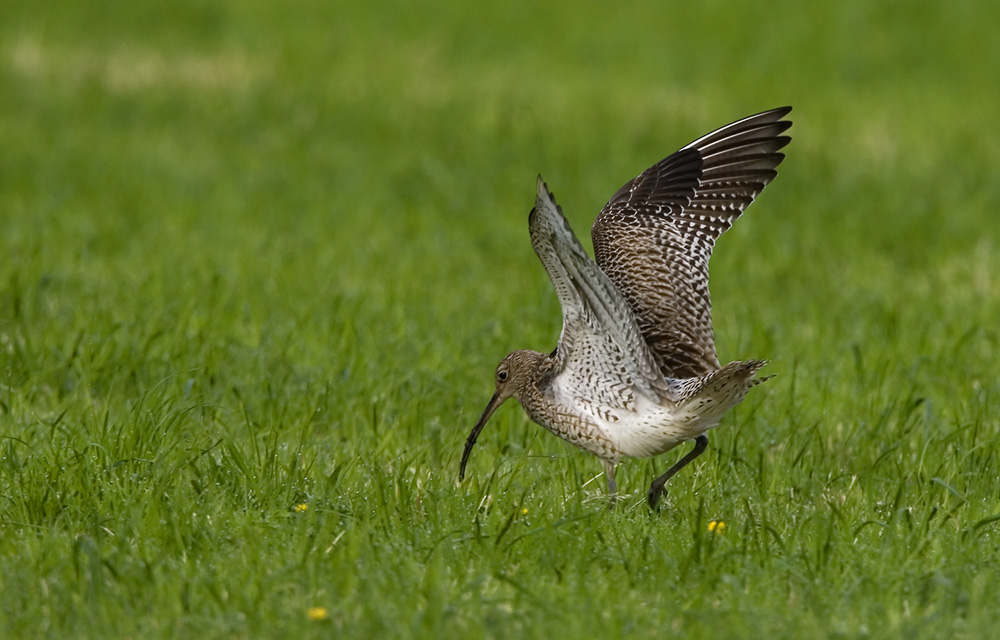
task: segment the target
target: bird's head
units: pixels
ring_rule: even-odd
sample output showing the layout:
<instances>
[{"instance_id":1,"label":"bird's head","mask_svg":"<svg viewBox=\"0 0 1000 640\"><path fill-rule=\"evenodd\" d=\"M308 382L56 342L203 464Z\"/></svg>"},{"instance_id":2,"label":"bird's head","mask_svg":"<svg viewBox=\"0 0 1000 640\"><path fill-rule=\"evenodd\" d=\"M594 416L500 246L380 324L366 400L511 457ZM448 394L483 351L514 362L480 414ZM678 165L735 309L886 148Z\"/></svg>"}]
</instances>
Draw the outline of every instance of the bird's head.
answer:
<instances>
[{"instance_id":1,"label":"bird's head","mask_svg":"<svg viewBox=\"0 0 1000 640\"><path fill-rule=\"evenodd\" d=\"M530 385L538 383L537 374L541 361L546 356L537 352L525 350L519 350L508 354L497 367L494 374L495 388L494 393L470 434L466 442L461 462L459 480L463 479L467 462L473 447L480 433L491 416L502 403L512 396L520 400L524 391Z\"/></svg>"}]
</instances>

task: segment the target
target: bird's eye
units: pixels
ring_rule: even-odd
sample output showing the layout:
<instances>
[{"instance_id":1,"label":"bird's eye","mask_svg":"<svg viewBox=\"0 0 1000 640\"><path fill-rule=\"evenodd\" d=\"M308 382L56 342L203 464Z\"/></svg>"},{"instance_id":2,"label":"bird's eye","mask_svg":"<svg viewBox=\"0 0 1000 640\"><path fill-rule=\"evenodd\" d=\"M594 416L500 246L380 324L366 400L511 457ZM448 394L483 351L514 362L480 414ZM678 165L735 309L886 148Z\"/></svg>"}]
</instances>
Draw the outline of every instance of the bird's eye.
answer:
<instances>
[{"instance_id":1,"label":"bird's eye","mask_svg":"<svg viewBox=\"0 0 1000 640\"><path fill-rule=\"evenodd\" d=\"M504 370L502 370L497 372L497 377L498 381L502 382L506 381L508 377L508 373Z\"/></svg>"}]
</instances>

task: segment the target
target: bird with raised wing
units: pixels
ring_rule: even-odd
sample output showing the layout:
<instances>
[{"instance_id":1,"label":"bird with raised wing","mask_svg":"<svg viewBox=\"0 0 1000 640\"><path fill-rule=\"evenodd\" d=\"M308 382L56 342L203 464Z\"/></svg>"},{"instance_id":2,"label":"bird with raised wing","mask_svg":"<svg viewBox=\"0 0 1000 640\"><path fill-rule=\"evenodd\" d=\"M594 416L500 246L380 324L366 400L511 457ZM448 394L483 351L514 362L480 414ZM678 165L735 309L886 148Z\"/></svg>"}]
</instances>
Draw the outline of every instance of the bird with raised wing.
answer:
<instances>
[{"instance_id":1,"label":"bird with raised wing","mask_svg":"<svg viewBox=\"0 0 1000 640\"><path fill-rule=\"evenodd\" d=\"M495 392L466 440L459 476L463 479L470 453L488 419L507 398L516 397L531 420L602 460L612 501L617 493L614 471L621 459L657 456L693 439L695 448L652 482L647 495L648 505L655 507L668 480L707 448L707 431L717 426L726 411L741 402L752 387L765 380L755 376L766 363L762 360L734 361L722 367L716 354L708 282L708 263L715 243L774 177L790 138L783 134L792 124L783 118L792 110L787 106L744 118L699 138L646 170L625 185L606 204L591 228L595 259L591 259L574 234L544 182L538 178L536 202L528 218L531 242L552 283L562 308L563 326L556 349L548 354L523 349L509 354L495 369Z\"/></svg>"}]
</instances>

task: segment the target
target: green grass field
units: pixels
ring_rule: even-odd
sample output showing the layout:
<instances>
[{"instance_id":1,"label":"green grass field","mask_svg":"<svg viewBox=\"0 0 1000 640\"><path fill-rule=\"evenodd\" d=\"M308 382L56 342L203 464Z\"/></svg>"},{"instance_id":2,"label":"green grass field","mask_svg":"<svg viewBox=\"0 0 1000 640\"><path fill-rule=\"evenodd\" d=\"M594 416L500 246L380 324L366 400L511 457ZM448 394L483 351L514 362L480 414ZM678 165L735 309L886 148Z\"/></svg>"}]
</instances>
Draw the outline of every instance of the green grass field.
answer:
<instances>
[{"instance_id":1,"label":"green grass field","mask_svg":"<svg viewBox=\"0 0 1000 640\"><path fill-rule=\"evenodd\" d=\"M985 2L693 3L626 2L588 10L573 2L473 5L453 1L364 3L228 1L35 3L12 0L0 19L0 636L61 638L478 637L983 638L1000 629L1000 380L1000 241L998 4ZM681 454L624 463L617 473L625 501L609 512L600 462L530 424L513 401L500 410L481 436L464 483L457 482L461 445L490 395L495 364L513 348L552 349L560 331L559 305L526 235L536 173L544 175L581 238L608 196L640 170L716 126L783 103L794 105L792 140L778 178L718 246L711 270L720 358L769 358L772 375L712 433L710 450L671 482L661 513L651 515L644 501L648 482Z\"/></svg>"}]
</instances>

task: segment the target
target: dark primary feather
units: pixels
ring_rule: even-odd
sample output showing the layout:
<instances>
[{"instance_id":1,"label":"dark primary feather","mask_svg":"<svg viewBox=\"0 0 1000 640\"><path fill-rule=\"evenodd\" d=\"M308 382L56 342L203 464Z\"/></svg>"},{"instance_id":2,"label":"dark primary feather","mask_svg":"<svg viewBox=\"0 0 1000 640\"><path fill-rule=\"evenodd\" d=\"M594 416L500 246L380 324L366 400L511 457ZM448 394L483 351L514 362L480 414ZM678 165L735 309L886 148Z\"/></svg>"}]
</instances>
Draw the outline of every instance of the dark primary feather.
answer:
<instances>
[{"instance_id":1,"label":"dark primary feather","mask_svg":"<svg viewBox=\"0 0 1000 640\"><path fill-rule=\"evenodd\" d=\"M646 170L624 186L607 203L591 229L597 263L623 295L637 319L640 330L665 377L679 379L704 375L720 368L715 348L708 283L708 263L715 242L777 174L776 169L785 156L779 152L791 139L783 134L792 123L781 119L791 111L790 106L764 112L732 123L696 140Z\"/></svg>"}]
</instances>

